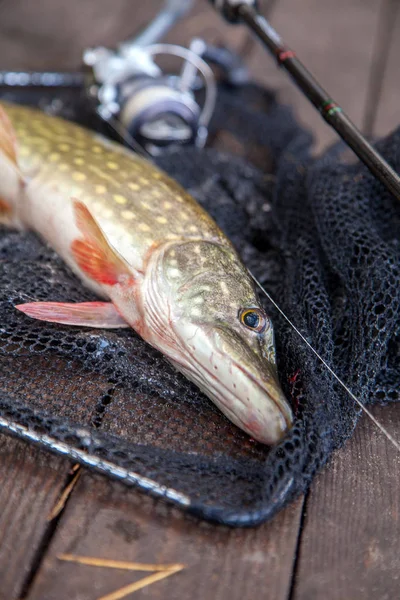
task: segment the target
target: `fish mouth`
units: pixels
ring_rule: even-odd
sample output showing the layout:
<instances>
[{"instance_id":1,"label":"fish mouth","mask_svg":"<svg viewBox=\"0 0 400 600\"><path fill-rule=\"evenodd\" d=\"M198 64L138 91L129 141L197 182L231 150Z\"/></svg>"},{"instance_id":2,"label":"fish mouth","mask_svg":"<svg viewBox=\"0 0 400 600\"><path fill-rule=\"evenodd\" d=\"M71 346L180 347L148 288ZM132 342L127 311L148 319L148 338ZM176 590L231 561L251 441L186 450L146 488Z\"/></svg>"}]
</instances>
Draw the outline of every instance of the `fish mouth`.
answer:
<instances>
[{"instance_id":1,"label":"fish mouth","mask_svg":"<svg viewBox=\"0 0 400 600\"><path fill-rule=\"evenodd\" d=\"M292 425L293 421L292 411L275 376L268 377L267 381L257 377L237 361L232 361L226 377L216 375L215 370L208 368L191 355L193 361L189 367L174 363L176 367L180 370L200 388L228 418L232 422L258 442L268 445L273 445L279 442L285 435Z\"/></svg>"},{"instance_id":2,"label":"fish mouth","mask_svg":"<svg viewBox=\"0 0 400 600\"><path fill-rule=\"evenodd\" d=\"M293 423L293 415L289 404L282 390L278 380L277 375L272 375L270 385L255 377L250 371L245 369L242 365L236 362L235 365L244 375L246 377L250 379L254 385L258 387L275 405L277 410L281 412L285 424L284 429L289 429Z\"/></svg>"},{"instance_id":3,"label":"fish mouth","mask_svg":"<svg viewBox=\"0 0 400 600\"><path fill-rule=\"evenodd\" d=\"M234 362L232 372L236 369L241 374L242 382L251 382L247 387L247 394L237 394L222 380L219 387L218 394L214 394L214 401L225 415L253 438L263 444L274 445L280 441L291 427L293 422L293 417L291 409L281 389L278 381L275 377L267 382L257 378L241 364ZM233 382L232 387L236 386Z\"/></svg>"},{"instance_id":4,"label":"fish mouth","mask_svg":"<svg viewBox=\"0 0 400 600\"><path fill-rule=\"evenodd\" d=\"M169 353L169 361L189 379L195 383L205 395L209 397L228 419L258 442L268 445L274 445L284 437L292 425L293 419L292 411L279 383L275 364L255 352L243 342L241 337L230 331L226 336L223 327L212 327L192 323L190 328L185 324L184 332L177 330L175 350L179 347L179 352Z\"/></svg>"}]
</instances>

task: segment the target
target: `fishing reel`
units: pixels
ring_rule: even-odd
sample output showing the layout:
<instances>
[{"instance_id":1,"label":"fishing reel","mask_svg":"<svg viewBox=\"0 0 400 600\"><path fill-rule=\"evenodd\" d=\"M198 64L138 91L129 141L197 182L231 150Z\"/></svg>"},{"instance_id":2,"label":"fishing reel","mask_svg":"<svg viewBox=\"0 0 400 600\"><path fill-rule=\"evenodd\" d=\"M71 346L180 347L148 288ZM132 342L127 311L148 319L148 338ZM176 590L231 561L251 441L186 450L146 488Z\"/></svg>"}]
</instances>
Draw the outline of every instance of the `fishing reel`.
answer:
<instances>
[{"instance_id":1,"label":"fishing reel","mask_svg":"<svg viewBox=\"0 0 400 600\"><path fill-rule=\"evenodd\" d=\"M217 93L216 79L209 63L217 64L227 80L237 85L247 80L247 71L238 56L226 49L211 46L195 37L187 48L173 44L158 43L160 39L192 6L192 0L167 0L163 8L143 31L132 39L122 43L114 50L102 47L85 50L83 58L87 76L86 87L89 98L94 101L97 114L112 126L129 145L154 156L167 146L193 144L201 148L205 145L208 133L208 125L214 110ZM157 64L157 58L178 57L182 62L180 73L166 72Z\"/></svg>"},{"instance_id":2,"label":"fishing reel","mask_svg":"<svg viewBox=\"0 0 400 600\"><path fill-rule=\"evenodd\" d=\"M102 47L87 50L84 54L84 62L88 75L86 87L89 96L96 104L96 110L100 117L111 124L120 134L124 129L124 139L128 144L143 147L148 154L155 155L167 146L193 144L202 147L207 142L208 124L213 113L216 99L216 84L212 70L202 57L206 46L202 40L194 39L188 49L177 45L157 43L143 46L135 42L123 44L115 51ZM180 74L166 73L156 64L155 56L173 56L184 60ZM201 105L198 99L201 91L204 99Z\"/></svg>"}]
</instances>

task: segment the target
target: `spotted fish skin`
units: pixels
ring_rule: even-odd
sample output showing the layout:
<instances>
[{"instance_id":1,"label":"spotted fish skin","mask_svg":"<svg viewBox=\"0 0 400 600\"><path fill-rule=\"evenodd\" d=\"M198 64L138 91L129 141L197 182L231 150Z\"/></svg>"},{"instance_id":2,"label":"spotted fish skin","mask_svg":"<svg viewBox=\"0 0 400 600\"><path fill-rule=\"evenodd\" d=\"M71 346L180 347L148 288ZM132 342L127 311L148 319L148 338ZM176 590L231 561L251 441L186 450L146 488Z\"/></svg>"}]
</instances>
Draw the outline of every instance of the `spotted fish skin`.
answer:
<instances>
[{"instance_id":1,"label":"spotted fish skin","mask_svg":"<svg viewBox=\"0 0 400 600\"><path fill-rule=\"evenodd\" d=\"M27 195L34 190L35 196L31 201L35 205L28 216L26 204L22 208L21 221L27 222L48 240L48 231L43 221L44 213L48 219L64 210L68 198L76 198L85 203L114 247L136 268L141 268L146 251L161 240L175 240L180 238L205 239L229 246L229 242L211 218L190 195L174 181L150 163L121 146L76 125L28 108L15 105L3 105L17 133L18 163L22 172L28 175ZM35 210L38 203L42 205L40 210ZM57 244L57 240L50 240L53 246ZM71 267L77 269L72 262Z\"/></svg>"},{"instance_id":2,"label":"spotted fish skin","mask_svg":"<svg viewBox=\"0 0 400 600\"><path fill-rule=\"evenodd\" d=\"M96 313L108 323L126 322L151 344L163 352L172 363L203 390L231 420L261 442L274 443L282 437L292 422L291 410L280 388L277 377L272 325L259 306L252 281L232 245L213 220L182 187L150 163L119 145L74 124L25 107L0 102L4 117L2 130L0 119L0 197L5 207L10 206L9 223L17 227L32 229L46 239L88 287L113 304L118 313L114 320L109 318L110 309L97 306ZM238 316L246 309L255 309L266 323L261 333L246 328ZM14 145L10 142L15 134Z\"/></svg>"}]
</instances>

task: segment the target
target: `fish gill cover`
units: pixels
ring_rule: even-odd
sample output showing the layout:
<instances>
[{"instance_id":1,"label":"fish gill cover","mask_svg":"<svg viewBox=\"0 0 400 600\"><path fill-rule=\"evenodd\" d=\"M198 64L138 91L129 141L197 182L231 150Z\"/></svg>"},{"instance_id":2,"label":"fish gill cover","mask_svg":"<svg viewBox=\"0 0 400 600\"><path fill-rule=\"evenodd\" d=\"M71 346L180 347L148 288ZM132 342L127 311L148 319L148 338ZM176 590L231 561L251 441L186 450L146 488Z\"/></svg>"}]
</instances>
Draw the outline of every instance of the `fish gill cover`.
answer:
<instances>
[{"instance_id":1,"label":"fish gill cover","mask_svg":"<svg viewBox=\"0 0 400 600\"><path fill-rule=\"evenodd\" d=\"M232 525L253 525L269 518L308 487L315 473L352 433L361 411L266 299L262 299L275 324L280 381L296 412L295 425L283 442L271 449L255 442L228 421L211 402L131 330L110 331L81 329L31 320L15 310L14 305L35 300L82 301L94 299L58 257L33 234L0 229L0 415L41 436L46 435L108 463L125 468L191 498L189 506L177 495L173 500L198 516ZM297 124L288 108L278 105L271 93L252 85L236 91L221 89L211 135L214 149L179 149L160 158L157 163L187 188L213 216L238 249L243 260L314 347L365 404L399 400L400 362L400 205L340 143L318 160L310 156L312 137ZM400 129L379 143L379 149L396 170L400 172ZM220 152L220 147L234 149L241 157Z\"/></svg>"}]
</instances>

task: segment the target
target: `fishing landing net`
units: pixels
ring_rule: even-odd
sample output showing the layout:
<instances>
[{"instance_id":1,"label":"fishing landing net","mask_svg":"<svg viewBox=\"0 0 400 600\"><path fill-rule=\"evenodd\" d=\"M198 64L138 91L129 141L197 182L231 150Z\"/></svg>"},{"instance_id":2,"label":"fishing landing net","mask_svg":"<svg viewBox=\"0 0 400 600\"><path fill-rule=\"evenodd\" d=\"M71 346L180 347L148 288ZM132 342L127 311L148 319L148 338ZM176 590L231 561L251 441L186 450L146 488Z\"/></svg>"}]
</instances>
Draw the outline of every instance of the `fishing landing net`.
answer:
<instances>
[{"instance_id":1,"label":"fishing landing net","mask_svg":"<svg viewBox=\"0 0 400 600\"><path fill-rule=\"evenodd\" d=\"M131 330L110 331L75 328L31 320L15 310L13 305L36 300L89 301L94 299L52 250L31 233L12 232L3 228L0 235L1 326L0 333L0 423L2 430L57 451L103 473L165 498L202 518L236 526L254 525L272 517L276 512L308 487L315 473L352 433L361 411L276 310L262 297L266 310L274 319L280 381L297 414L294 426L283 442L271 449L255 442L233 425L199 391ZM297 124L289 109L278 104L271 93L252 85L236 90L221 89L210 137L213 149L179 149L160 158L157 163L185 186L211 214L235 244L247 266L326 361L364 403L397 401L400 376L400 206L341 143L316 160L310 156L312 137ZM394 169L400 172L400 129L377 145Z\"/></svg>"}]
</instances>

